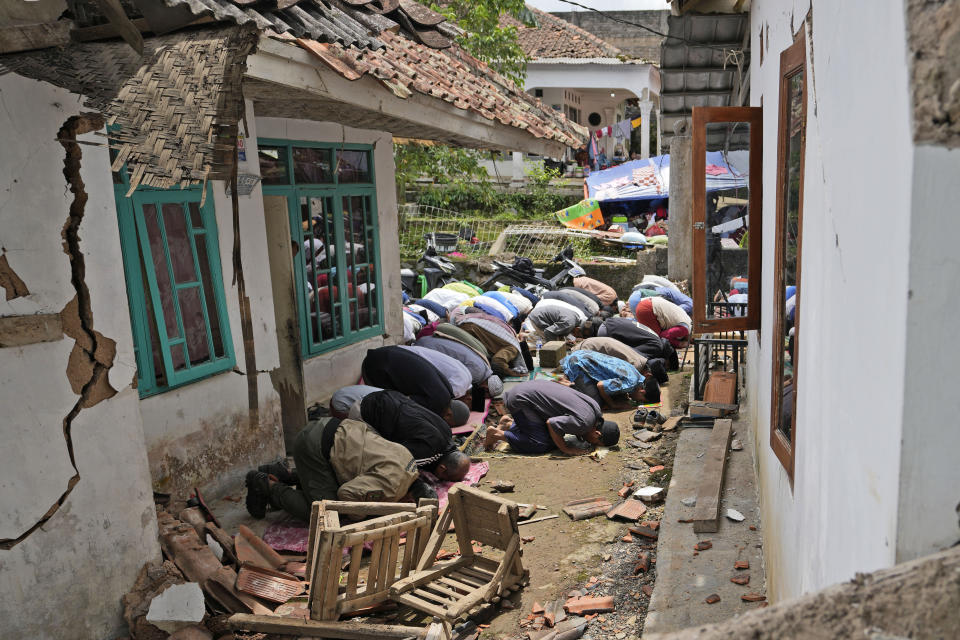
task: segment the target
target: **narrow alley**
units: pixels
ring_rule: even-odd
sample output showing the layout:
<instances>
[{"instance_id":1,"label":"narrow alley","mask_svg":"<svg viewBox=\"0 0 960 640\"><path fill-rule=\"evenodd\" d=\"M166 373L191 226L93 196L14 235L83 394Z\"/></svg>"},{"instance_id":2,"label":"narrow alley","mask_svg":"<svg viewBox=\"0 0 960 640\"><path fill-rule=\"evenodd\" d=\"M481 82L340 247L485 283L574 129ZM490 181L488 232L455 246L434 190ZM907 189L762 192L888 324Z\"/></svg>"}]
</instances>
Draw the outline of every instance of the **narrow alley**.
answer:
<instances>
[{"instance_id":1,"label":"narrow alley","mask_svg":"<svg viewBox=\"0 0 960 640\"><path fill-rule=\"evenodd\" d=\"M960 628L960 399L953 328L960 311L960 215L960 0L442 0L32 0L0 6L0 294L0 638L104 640L283 640L289 638L479 640L948 639Z\"/></svg>"}]
</instances>

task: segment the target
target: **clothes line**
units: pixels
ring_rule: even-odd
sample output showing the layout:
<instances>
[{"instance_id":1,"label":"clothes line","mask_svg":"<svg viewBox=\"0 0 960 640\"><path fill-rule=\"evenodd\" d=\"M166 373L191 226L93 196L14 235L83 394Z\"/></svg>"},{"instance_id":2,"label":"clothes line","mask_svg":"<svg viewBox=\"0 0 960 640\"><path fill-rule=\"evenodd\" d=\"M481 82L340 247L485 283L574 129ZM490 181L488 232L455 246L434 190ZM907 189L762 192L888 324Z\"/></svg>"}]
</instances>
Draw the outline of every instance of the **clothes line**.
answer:
<instances>
[{"instance_id":1,"label":"clothes line","mask_svg":"<svg viewBox=\"0 0 960 640\"><path fill-rule=\"evenodd\" d=\"M641 124L643 118L639 117L629 120L624 120L608 126L600 128L593 132L592 137L599 139L605 136L615 136L618 138L624 138L629 137L632 130Z\"/></svg>"}]
</instances>

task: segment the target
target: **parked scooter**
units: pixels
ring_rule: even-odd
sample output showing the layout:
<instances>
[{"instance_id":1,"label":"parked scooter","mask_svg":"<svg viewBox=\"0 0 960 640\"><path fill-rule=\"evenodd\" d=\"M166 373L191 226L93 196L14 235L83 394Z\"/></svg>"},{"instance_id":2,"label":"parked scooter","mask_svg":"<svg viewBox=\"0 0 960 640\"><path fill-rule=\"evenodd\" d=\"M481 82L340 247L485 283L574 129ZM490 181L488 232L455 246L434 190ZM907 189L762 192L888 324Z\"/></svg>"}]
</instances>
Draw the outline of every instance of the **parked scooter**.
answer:
<instances>
[{"instance_id":1,"label":"parked scooter","mask_svg":"<svg viewBox=\"0 0 960 640\"><path fill-rule=\"evenodd\" d=\"M563 268L550 279L544 277L544 269L535 269L532 262L526 258L518 258L512 265L494 260L496 271L480 286L485 290L490 291L502 286L514 286L526 289L536 294L549 290L554 290L567 286L571 286L573 278L585 275L585 271L574 259L573 249L569 245L550 261L554 263L563 263Z\"/></svg>"},{"instance_id":2,"label":"parked scooter","mask_svg":"<svg viewBox=\"0 0 960 640\"><path fill-rule=\"evenodd\" d=\"M403 291L413 299L422 298L428 291L458 281L454 274L456 268L453 262L437 252L436 241L433 233L426 235L427 245L424 253L416 263L418 266L424 264L422 273L418 274L412 269L401 269L401 283Z\"/></svg>"}]
</instances>

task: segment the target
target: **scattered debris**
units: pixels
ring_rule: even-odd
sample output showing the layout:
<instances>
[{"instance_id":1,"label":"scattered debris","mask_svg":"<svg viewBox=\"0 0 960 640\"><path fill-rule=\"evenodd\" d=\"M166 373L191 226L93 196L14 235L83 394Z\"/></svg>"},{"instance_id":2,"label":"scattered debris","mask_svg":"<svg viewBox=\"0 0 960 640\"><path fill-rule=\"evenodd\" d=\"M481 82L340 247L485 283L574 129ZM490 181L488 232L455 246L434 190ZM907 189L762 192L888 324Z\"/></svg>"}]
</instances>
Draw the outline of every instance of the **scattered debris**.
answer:
<instances>
[{"instance_id":1,"label":"scattered debris","mask_svg":"<svg viewBox=\"0 0 960 640\"><path fill-rule=\"evenodd\" d=\"M714 604L721 601L721 599L719 595L714 593L714 594L709 595L704 601L708 604Z\"/></svg>"},{"instance_id":2,"label":"scattered debris","mask_svg":"<svg viewBox=\"0 0 960 640\"><path fill-rule=\"evenodd\" d=\"M757 527L753 525L749 525L749 529L752 531L756 531L757 529Z\"/></svg>"},{"instance_id":3,"label":"scattered debris","mask_svg":"<svg viewBox=\"0 0 960 640\"><path fill-rule=\"evenodd\" d=\"M522 521L523 520L527 520L533 517L533 516L539 509L538 505L534 504L522 506L518 514L518 519Z\"/></svg>"},{"instance_id":4,"label":"scattered debris","mask_svg":"<svg viewBox=\"0 0 960 640\"><path fill-rule=\"evenodd\" d=\"M641 588L641 592L648 597L652 596L653 590L653 586L651 585L642 585Z\"/></svg>"},{"instance_id":5,"label":"scattered debris","mask_svg":"<svg viewBox=\"0 0 960 640\"><path fill-rule=\"evenodd\" d=\"M205 606L204 595L200 585L194 582L170 585L151 601L146 617L147 622L164 631L171 634L185 627L194 625L202 621L205 613Z\"/></svg>"},{"instance_id":6,"label":"scattered debris","mask_svg":"<svg viewBox=\"0 0 960 640\"><path fill-rule=\"evenodd\" d=\"M651 539L656 540L658 536L659 521L643 522L636 527L632 527L629 529L631 533L636 534Z\"/></svg>"},{"instance_id":7,"label":"scattered debris","mask_svg":"<svg viewBox=\"0 0 960 640\"><path fill-rule=\"evenodd\" d=\"M684 506L689 507L694 507L697 501L696 497L688 497L681 499L681 502Z\"/></svg>"},{"instance_id":8,"label":"scattered debris","mask_svg":"<svg viewBox=\"0 0 960 640\"><path fill-rule=\"evenodd\" d=\"M563 512L568 515L571 519L576 521L591 518L606 513L613 505L603 497L595 497L572 501L564 505Z\"/></svg>"},{"instance_id":9,"label":"scattered debris","mask_svg":"<svg viewBox=\"0 0 960 640\"><path fill-rule=\"evenodd\" d=\"M661 432L653 431L647 429L643 429L634 433L634 435L640 442L648 443L655 440L660 438L663 434Z\"/></svg>"},{"instance_id":10,"label":"scattered debris","mask_svg":"<svg viewBox=\"0 0 960 640\"><path fill-rule=\"evenodd\" d=\"M619 517L627 520L636 521L646 513L647 508L641 501L632 499L627 499L607 511L606 514L609 519L613 519Z\"/></svg>"},{"instance_id":11,"label":"scattered debris","mask_svg":"<svg viewBox=\"0 0 960 640\"><path fill-rule=\"evenodd\" d=\"M614 601L613 596L604 596L600 597L582 596L584 597L571 598L565 602L564 607L568 614L578 614L611 612L615 610Z\"/></svg>"},{"instance_id":12,"label":"scattered debris","mask_svg":"<svg viewBox=\"0 0 960 640\"><path fill-rule=\"evenodd\" d=\"M561 598L557 600L549 602L545 607L544 620L548 627L553 627L567 618L567 614L564 608L564 604L565 600Z\"/></svg>"},{"instance_id":13,"label":"scattered debris","mask_svg":"<svg viewBox=\"0 0 960 640\"><path fill-rule=\"evenodd\" d=\"M665 471L665 466L663 465L656 465L658 466L650 467L649 471L651 475L655 475Z\"/></svg>"},{"instance_id":14,"label":"scattered debris","mask_svg":"<svg viewBox=\"0 0 960 640\"><path fill-rule=\"evenodd\" d=\"M655 467L663 464L659 457L652 456L644 456L640 459L650 467Z\"/></svg>"},{"instance_id":15,"label":"scattered debris","mask_svg":"<svg viewBox=\"0 0 960 640\"><path fill-rule=\"evenodd\" d=\"M531 612L535 615L541 615L545 613L545 609L539 602L535 602L532 607Z\"/></svg>"},{"instance_id":16,"label":"scattered debris","mask_svg":"<svg viewBox=\"0 0 960 640\"><path fill-rule=\"evenodd\" d=\"M740 512L734 509L728 508L725 513L726 517L731 520L737 522L741 522L745 520L745 516Z\"/></svg>"},{"instance_id":17,"label":"scattered debris","mask_svg":"<svg viewBox=\"0 0 960 640\"><path fill-rule=\"evenodd\" d=\"M544 516L523 521L518 523L518 526L530 524L547 520L558 518L559 516L555 514Z\"/></svg>"},{"instance_id":18,"label":"scattered debris","mask_svg":"<svg viewBox=\"0 0 960 640\"><path fill-rule=\"evenodd\" d=\"M712 548L712 542L709 540L706 540L699 542L695 545L694 549L697 551L701 551L708 550Z\"/></svg>"},{"instance_id":19,"label":"scattered debris","mask_svg":"<svg viewBox=\"0 0 960 640\"><path fill-rule=\"evenodd\" d=\"M235 547L238 560L242 563L246 563L268 569L278 569L286 562L282 557L251 530L241 523L238 527L238 532L235 538Z\"/></svg>"},{"instance_id":20,"label":"scattered debris","mask_svg":"<svg viewBox=\"0 0 960 640\"><path fill-rule=\"evenodd\" d=\"M628 535L624 535L621 539L622 542L628 543L632 543L633 539L631 535L627 534Z\"/></svg>"},{"instance_id":21,"label":"scattered debris","mask_svg":"<svg viewBox=\"0 0 960 640\"><path fill-rule=\"evenodd\" d=\"M648 449L653 447L653 445L639 440L629 440L626 445L636 448L644 449Z\"/></svg>"},{"instance_id":22,"label":"scattered debris","mask_svg":"<svg viewBox=\"0 0 960 640\"><path fill-rule=\"evenodd\" d=\"M746 570L750 568L749 561L744 560L740 560L735 562L734 568L737 570Z\"/></svg>"},{"instance_id":23,"label":"scattered debris","mask_svg":"<svg viewBox=\"0 0 960 640\"><path fill-rule=\"evenodd\" d=\"M766 600L766 596L761 594L753 593L749 593L747 594L741 595L741 600L747 602L762 602Z\"/></svg>"},{"instance_id":24,"label":"scattered debris","mask_svg":"<svg viewBox=\"0 0 960 640\"><path fill-rule=\"evenodd\" d=\"M494 484L492 488L493 492L506 493L510 493L514 492L515 488L515 484L513 482L505 480L497 480Z\"/></svg>"},{"instance_id":25,"label":"scattered debris","mask_svg":"<svg viewBox=\"0 0 960 640\"><path fill-rule=\"evenodd\" d=\"M648 552L644 551L638 554L638 561L635 566L634 571L634 575L635 575L641 572L645 573L649 570L650 566L650 555Z\"/></svg>"},{"instance_id":26,"label":"scattered debris","mask_svg":"<svg viewBox=\"0 0 960 640\"><path fill-rule=\"evenodd\" d=\"M741 451L743 448L743 444L741 440L737 439L733 439L731 442L730 449L733 451Z\"/></svg>"},{"instance_id":27,"label":"scattered debris","mask_svg":"<svg viewBox=\"0 0 960 640\"><path fill-rule=\"evenodd\" d=\"M645 486L638 489L633 495L646 502L657 502L663 498L663 488L651 486Z\"/></svg>"},{"instance_id":28,"label":"scattered debris","mask_svg":"<svg viewBox=\"0 0 960 640\"><path fill-rule=\"evenodd\" d=\"M750 580L750 575L748 574L741 575L735 576L731 578L731 582L743 586L748 585Z\"/></svg>"},{"instance_id":29,"label":"scattered debris","mask_svg":"<svg viewBox=\"0 0 960 640\"><path fill-rule=\"evenodd\" d=\"M303 592L303 583L293 575L244 563L238 572L237 587L240 591L274 602L282 604L291 598Z\"/></svg>"}]
</instances>

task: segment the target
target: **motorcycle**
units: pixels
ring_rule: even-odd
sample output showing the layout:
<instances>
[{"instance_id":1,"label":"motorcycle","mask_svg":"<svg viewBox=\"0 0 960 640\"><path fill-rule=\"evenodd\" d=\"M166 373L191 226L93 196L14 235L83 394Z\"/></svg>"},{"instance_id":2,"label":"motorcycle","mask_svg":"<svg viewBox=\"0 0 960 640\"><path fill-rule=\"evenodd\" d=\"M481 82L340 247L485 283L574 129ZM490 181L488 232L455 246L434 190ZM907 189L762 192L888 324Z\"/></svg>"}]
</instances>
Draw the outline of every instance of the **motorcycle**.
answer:
<instances>
[{"instance_id":1,"label":"motorcycle","mask_svg":"<svg viewBox=\"0 0 960 640\"><path fill-rule=\"evenodd\" d=\"M401 269L401 280L402 290L413 299L422 298L428 291L458 281L454 274L456 268L453 262L438 253L434 233L427 234L427 245L423 255L418 259L416 266L424 265L422 274L418 274L412 269Z\"/></svg>"},{"instance_id":2,"label":"motorcycle","mask_svg":"<svg viewBox=\"0 0 960 640\"><path fill-rule=\"evenodd\" d=\"M494 290L501 286L514 286L526 289L537 295L542 291L559 289L566 286L571 286L573 278L585 275L585 271L574 259L573 249L569 245L552 259L550 263L563 263L563 268L550 279L544 277L544 269L535 269L531 260L524 258L518 258L512 265L496 260L492 261L497 270L480 286L487 291Z\"/></svg>"}]
</instances>

